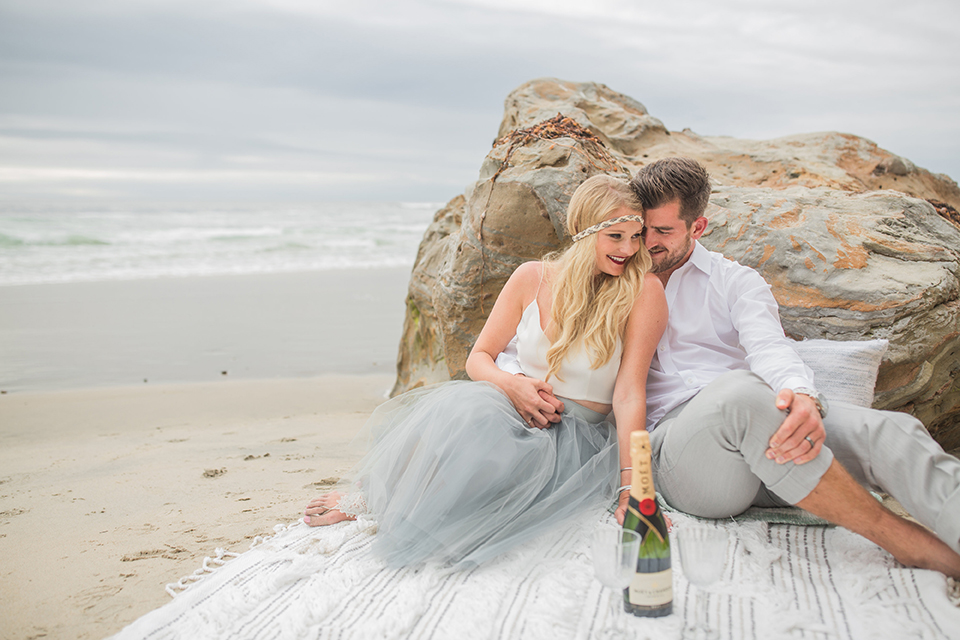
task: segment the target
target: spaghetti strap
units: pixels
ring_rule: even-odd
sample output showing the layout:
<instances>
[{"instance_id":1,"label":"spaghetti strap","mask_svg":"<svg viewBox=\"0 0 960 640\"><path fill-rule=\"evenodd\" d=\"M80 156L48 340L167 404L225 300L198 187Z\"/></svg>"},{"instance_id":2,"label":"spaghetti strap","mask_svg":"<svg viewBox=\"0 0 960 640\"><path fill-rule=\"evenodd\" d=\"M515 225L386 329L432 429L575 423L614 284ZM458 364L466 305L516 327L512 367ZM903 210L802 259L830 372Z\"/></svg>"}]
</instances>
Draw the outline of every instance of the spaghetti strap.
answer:
<instances>
[{"instance_id":1,"label":"spaghetti strap","mask_svg":"<svg viewBox=\"0 0 960 640\"><path fill-rule=\"evenodd\" d=\"M539 262L540 274L540 278L538 284L538 286L531 304L536 303L537 308L536 319L538 327L543 335L545 336L545 329L542 322L540 311L540 305L538 299L540 289L542 285L545 273L545 265L542 261ZM549 318L547 323L549 326Z\"/></svg>"}]
</instances>

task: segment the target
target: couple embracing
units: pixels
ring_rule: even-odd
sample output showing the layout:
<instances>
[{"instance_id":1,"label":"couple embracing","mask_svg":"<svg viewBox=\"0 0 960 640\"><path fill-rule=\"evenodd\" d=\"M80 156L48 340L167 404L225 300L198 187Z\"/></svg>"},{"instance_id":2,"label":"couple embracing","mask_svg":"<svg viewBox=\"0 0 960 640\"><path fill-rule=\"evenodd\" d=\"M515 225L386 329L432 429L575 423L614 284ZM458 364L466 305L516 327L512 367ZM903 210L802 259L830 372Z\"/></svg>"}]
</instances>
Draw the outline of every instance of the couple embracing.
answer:
<instances>
[{"instance_id":1,"label":"couple embracing","mask_svg":"<svg viewBox=\"0 0 960 640\"><path fill-rule=\"evenodd\" d=\"M657 489L673 507L700 517L726 518L754 506L797 506L872 540L905 565L935 570L960 579L960 461L945 452L910 415L826 402L808 369L784 337L774 296L759 274L704 248L698 241L706 229L710 185L706 169L691 159L669 158L645 166L629 183L603 174L588 179L575 192L568 209L567 230L574 242L564 252L519 266L504 287L466 362L469 381L454 381L408 392L380 406L369 420L376 441L358 466L348 491L327 494L309 503L304 521L316 527L368 514L379 521L374 551L395 567L436 559L461 568L475 566L593 506L618 498L617 519L623 521L629 481L629 436L640 428L650 432ZM873 498L864 487L891 494L928 529L895 515Z\"/></svg>"}]
</instances>

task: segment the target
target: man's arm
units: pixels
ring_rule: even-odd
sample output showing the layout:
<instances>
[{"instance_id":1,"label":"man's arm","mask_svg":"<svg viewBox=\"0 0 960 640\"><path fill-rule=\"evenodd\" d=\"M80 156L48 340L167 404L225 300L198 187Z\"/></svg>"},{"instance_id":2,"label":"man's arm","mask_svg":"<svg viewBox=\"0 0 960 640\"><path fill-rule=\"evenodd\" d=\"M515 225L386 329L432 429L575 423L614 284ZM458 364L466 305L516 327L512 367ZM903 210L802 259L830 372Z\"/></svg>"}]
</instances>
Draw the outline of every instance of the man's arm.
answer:
<instances>
[{"instance_id":1,"label":"man's arm","mask_svg":"<svg viewBox=\"0 0 960 640\"><path fill-rule=\"evenodd\" d=\"M750 369L777 391L777 407L787 413L785 420L771 439L767 457L781 463L791 462L802 464L815 458L822 448L825 432L821 415L816 402L811 396L795 392L795 389L815 389L812 371L805 365L786 339L779 318L779 307L768 285L759 274L745 267L737 271L729 300L733 325L737 329L741 345L747 354L746 359Z\"/></svg>"},{"instance_id":2,"label":"man's arm","mask_svg":"<svg viewBox=\"0 0 960 640\"><path fill-rule=\"evenodd\" d=\"M519 363L519 357L517 345L518 339L515 335L503 350L497 357L495 361L498 367L502 370L515 375L524 373Z\"/></svg>"}]
</instances>

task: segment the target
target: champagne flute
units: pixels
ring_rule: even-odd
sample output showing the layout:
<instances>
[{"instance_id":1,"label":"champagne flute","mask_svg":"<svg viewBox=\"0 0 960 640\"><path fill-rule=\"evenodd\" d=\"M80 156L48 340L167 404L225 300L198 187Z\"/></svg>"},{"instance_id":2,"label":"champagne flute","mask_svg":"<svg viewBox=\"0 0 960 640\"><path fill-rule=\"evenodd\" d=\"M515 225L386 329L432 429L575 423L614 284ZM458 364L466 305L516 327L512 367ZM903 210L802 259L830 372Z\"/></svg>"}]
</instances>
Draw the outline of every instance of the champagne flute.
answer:
<instances>
[{"instance_id":1,"label":"champagne flute","mask_svg":"<svg viewBox=\"0 0 960 640\"><path fill-rule=\"evenodd\" d=\"M719 637L719 633L712 629L707 620L707 599L703 593L709 585L720 579L725 567L729 537L728 531L724 528L709 526L699 523L686 523L678 532L678 543L683 571L687 580L695 586L695 613L692 621L684 627L684 638L696 638L702 636L708 640L712 640Z\"/></svg>"},{"instance_id":2,"label":"champagne flute","mask_svg":"<svg viewBox=\"0 0 960 640\"><path fill-rule=\"evenodd\" d=\"M630 585L635 573L641 538L637 532L624 529L618 526L603 524L594 531L591 541L591 545L595 576L602 584L618 593ZM623 598L614 595L610 600L610 615L613 622L620 620L619 604ZM619 624L613 628L620 630Z\"/></svg>"}]
</instances>

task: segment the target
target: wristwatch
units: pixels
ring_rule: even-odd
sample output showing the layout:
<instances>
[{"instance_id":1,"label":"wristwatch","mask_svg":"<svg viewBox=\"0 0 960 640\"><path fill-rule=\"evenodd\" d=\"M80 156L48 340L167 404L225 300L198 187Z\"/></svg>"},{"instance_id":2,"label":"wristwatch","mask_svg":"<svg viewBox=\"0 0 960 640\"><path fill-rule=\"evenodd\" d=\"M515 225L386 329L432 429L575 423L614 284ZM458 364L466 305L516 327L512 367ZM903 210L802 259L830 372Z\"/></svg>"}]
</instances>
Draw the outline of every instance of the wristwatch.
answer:
<instances>
[{"instance_id":1,"label":"wristwatch","mask_svg":"<svg viewBox=\"0 0 960 640\"><path fill-rule=\"evenodd\" d=\"M826 417L829 409L829 405L825 396L814 389L806 387L799 387L792 390L796 394L802 394L811 398L815 403L822 419Z\"/></svg>"}]
</instances>

